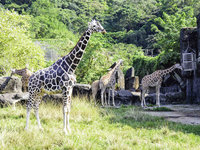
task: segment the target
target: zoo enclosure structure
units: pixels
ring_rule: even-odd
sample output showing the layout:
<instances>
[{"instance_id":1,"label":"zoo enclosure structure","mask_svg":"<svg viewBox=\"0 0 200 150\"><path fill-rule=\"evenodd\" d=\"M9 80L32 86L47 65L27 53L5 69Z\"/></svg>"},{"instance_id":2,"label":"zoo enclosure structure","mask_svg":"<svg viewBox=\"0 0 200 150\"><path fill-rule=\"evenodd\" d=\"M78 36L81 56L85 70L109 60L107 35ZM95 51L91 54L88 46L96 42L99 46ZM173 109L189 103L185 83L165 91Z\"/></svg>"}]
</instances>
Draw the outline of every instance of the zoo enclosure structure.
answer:
<instances>
[{"instance_id":1,"label":"zoo enclosure structure","mask_svg":"<svg viewBox=\"0 0 200 150\"><path fill-rule=\"evenodd\" d=\"M200 13L197 17L197 27L193 28L185 28L181 29L180 36L180 46L181 58L181 62L183 67L182 76L185 81L185 89L186 103L200 103Z\"/></svg>"}]
</instances>

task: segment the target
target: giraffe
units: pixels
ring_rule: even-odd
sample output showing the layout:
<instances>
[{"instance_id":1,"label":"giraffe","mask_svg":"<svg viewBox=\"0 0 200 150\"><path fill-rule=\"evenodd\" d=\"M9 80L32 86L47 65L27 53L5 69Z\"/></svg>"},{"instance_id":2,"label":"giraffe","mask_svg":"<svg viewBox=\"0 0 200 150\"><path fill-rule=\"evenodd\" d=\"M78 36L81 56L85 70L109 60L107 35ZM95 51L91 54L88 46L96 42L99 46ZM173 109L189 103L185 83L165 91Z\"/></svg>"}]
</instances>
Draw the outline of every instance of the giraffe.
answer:
<instances>
[{"instance_id":1,"label":"giraffe","mask_svg":"<svg viewBox=\"0 0 200 150\"><path fill-rule=\"evenodd\" d=\"M22 83L22 86L23 92L27 92L29 79L32 74L33 73L29 70L28 69L27 67L24 68L19 70L15 69L12 69L12 73L13 75L16 74L23 77L21 79Z\"/></svg>"},{"instance_id":2,"label":"giraffe","mask_svg":"<svg viewBox=\"0 0 200 150\"><path fill-rule=\"evenodd\" d=\"M110 107L110 88L112 91L112 96L113 106L115 106L114 97L114 92L116 80L116 73L118 70L123 61L121 58L116 64L114 68L110 70L107 74L101 77L99 83L99 87L101 91L101 102L103 107L104 105L104 98L105 100L105 105L107 105L106 96L106 89L108 89L108 104Z\"/></svg>"},{"instance_id":3,"label":"giraffe","mask_svg":"<svg viewBox=\"0 0 200 150\"><path fill-rule=\"evenodd\" d=\"M182 71L182 66L180 64L176 64L167 69L163 70L158 70L149 75L144 76L141 82L142 87L141 94L141 106L144 107L144 106L146 107L145 97L145 93L149 90L149 87L156 87L156 104L159 108L160 106L160 91L162 80L163 77L169 73L173 71L177 68L177 69L181 69Z\"/></svg>"},{"instance_id":4,"label":"giraffe","mask_svg":"<svg viewBox=\"0 0 200 150\"><path fill-rule=\"evenodd\" d=\"M92 92L92 96L95 103L96 105L96 96L99 89L99 80L95 80L91 85Z\"/></svg>"},{"instance_id":5,"label":"giraffe","mask_svg":"<svg viewBox=\"0 0 200 150\"><path fill-rule=\"evenodd\" d=\"M99 90L99 80L95 80L91 85L92 92L92 96L95 103L96 105L96 97L97 93ZM116 62L110 66L107 70L108 71L109 71L115 67L116 66Z\"/></svg>"},{"instance_id":6,"label":"giraffe","mask_svg":"<svg viewBox=\"0 0 200 150\"><path fill-rule=\"evenodd\" d=\"M84 33L75 46L67 55L62 58L58 59L54 64L47 68L40 70L36 72L30 77L29 82L28 88L29 90L29 98L27 104L26 130L27 130L29 125L30 111L32 107L35 111L35 114L39 128L42 129L38 113L40 101L44 91L55 91L60 90L62 91L63 105L63 125L64 133L67 134L71 132L69 122L70 111L71 99L72 90L74 85L76 81L76 78L74 74L77 67L83 55L89 40L93 32L97 32L106 33L105 29L104 29L98 21L94 20L92 20L92 21L88 23L88 28Z\"/></svg>"}]
</instances>

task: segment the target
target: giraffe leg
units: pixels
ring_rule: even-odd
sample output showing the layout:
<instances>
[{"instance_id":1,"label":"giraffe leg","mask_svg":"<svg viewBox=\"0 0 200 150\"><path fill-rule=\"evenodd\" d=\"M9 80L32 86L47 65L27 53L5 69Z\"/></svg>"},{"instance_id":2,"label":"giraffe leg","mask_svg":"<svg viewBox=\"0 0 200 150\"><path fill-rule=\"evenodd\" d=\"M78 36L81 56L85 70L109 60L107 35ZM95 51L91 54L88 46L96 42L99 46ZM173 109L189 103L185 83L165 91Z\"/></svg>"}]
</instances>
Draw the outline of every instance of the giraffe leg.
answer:
<instances>
[{"instance_id":1,"label":"giraffe leg","mask_svg":"<svg viewBox=\"0 0 200 150\"><path fill-rule=\"evenodd\" d=\"M156 104L159 108L160 106L160 86L156 86Z\"/></svg>"},{"instance_id":2,"label":"giraffe leg","mask_svg":"<svg viewBox=\"0 0 200 150\"><path fill-rule=\"evenodd\" d=\"M29 126L30 113L32 106L32 100L29 96L29 99L27 103L27 112L26 121L26 125L25 130L28 130Z\"/></svg>"},{"instance_id":3,"label":"giraffe leg","mask_svg":"<svg viewBox=\"0 0 200 150\"><path fill-rule=\"evenodd\" d=\"M113 106L115 106L114 97L114 88L112 88L112 96Z\"/></svg>"},{"instance_id":4,"label":"giraffe leg","mask_svg":"<svg viewBox=\"0 0 200 150\"><path fill-rule=\"evenodd\" d=\"M93 91L92 92L92 96L95 104L96 106L96 90L95 92Z\"/></svg>"},{"instance_id":5,"label":"giraffe leg","mask_svg":"<svg viewBox=\"0 0 200 150\"><path fill-rule=\"evenodd\" d=\"M104 98L105 101L105 105L108 106L107 100L107 96L106 93L107 95L107 90L105 90L104 95L105 100Z\"/></svg>"},{"instance_id":6,"label":"giraffe leg","mask_svg":"<svg viewBox=\"0 0 200 150\"><path fill-rule=\"evenodd\" d=\"M70 134L71 132L71 131L69 123L70 111L71 99L72 87L67 91L63 91L63 128L66 135L67 135L69 131ZM66 131L68 130L68 132Z\"/></svg>"},{"instance_id":7,"label":"giraffe leg","mask_svg":"<svg viewBox=\"0 0 200 150\"><path fill-rule=\"evenodd\" d=\"M144 107L147 107L145 97L145 93L148 93L149 91L149 89L146 89L146 91L144 91L144 102L143 100L144 104Z\"/></svg>"},{"instance_id":8,"label":"giraffe leg","mask_svg":"<svg viewBox=\"0 0 200 150\"><path fill-rule=\"evenodd\" d=\"M145 96L145 94L147 90L145 89L143 89L141 95L142 93L141 98L141 107L145 107L144 106L146 107Z\"/></svg>"},{"instance_id":9,"label":"giraffe leg","mask_svg":"<svg viewBox=\"0 0 200 150\"><path fill-rule=\"evenodd\" d=\"M36 100L38 101L35 101L34 106L34 110L37 121L39 130L40 129L43 130L43 129L40 122L39 113L39 109L40 99Z\"/></svg>"},{"instance_id":10,"label":"giraffe leg","mask_svg":"<svg viewBox=\"0 0 200 150\"><path fill-rule=\"evenodd\" d=\"M144 104L144 107L147 107L145 97L144 95L144 102L143 100Z\"/></svg>"},{"instance_id":11,"label":"giraffe leg","mask_svg":"<svg viewBox=\"0 0 200 150\"><path fill-rule=\"evenodd\" d=\"M101 89L101 101L103 108L104 106L104 95L105 89Z\"/></svg>"},{"instance_id":12,"label":"giraffe leg","mask_svg":"<svg viewBox=\"0 0 200 150\"><path fill-rule=\"evenodd\" d=\"M108 106L110 106L110 89L108 89Z\"/></svg>"}]
</instances>

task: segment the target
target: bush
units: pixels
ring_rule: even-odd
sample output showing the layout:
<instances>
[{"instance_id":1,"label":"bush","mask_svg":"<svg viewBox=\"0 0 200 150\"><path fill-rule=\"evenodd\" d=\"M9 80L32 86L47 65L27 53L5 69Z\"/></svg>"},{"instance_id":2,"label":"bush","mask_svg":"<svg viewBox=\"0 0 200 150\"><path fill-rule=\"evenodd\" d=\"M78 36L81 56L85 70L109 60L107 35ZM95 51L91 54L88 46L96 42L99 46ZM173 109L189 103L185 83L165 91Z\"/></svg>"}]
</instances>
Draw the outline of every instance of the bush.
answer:
<instances>
[{"instance_id":1,"label":"bush","mask_svg":"<svg viewBox=\"0 0 200 150\"><path fill-rule=\"evenodd\" d=\"M150 57L142 55L134 55L133 58L133 66L135 69L135 74L140 77L141 80L145 75L150 74L159 69L165 69L170 67L176 63L179 63L180 61L180 54L176 52L168 51L169 52L163 51L158 56L154 57Z\"/></svg>"},{"instance_id":2,"label":"bush","mask_svg":"<svg viewBox=\"0 0 200 150\"><path fill-rule=\"evenodd\" d=\"M0 13L0 62L1 70L0 72L4 71L4 73L8 73L9 72L11 68L20 68L25 67L26 64L29 64L30 68L34 70L38 70L44 66L44 52L39 48L41 47L36 46L29 37L29 30L28 32L29 25L28 21L32 18L28 17L30 16L20 15L15 12L11 12L7 10L2 10L1 8Z\"/></svg>"}]
</instances>

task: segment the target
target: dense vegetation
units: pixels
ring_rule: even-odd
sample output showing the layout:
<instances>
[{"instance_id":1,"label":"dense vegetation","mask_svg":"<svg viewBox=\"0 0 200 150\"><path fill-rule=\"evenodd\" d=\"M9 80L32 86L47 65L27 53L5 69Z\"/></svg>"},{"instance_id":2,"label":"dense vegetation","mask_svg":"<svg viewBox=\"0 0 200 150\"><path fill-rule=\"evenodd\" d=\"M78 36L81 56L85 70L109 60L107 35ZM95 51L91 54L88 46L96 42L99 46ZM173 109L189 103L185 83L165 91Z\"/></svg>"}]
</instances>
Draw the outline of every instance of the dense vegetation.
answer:
<instances>
[{"instance_id":1,"label":"dense vegetation","mask_svg":"<svg viewBox=\"0 0 200 150\"><path fill-rule=\"evenodd\" d=\"M26 18L30 18L22 20L23 24L29 24L29 27L25 27L20 23L12 24L13 27L25 29L27 30L22 32L28 37L26 39L36 39L54 47L59 47L59 55L67 54L76 43L81 35L87 27L87 23L93 18L98 19L107 31L109 33L104 36L98 34L94 34L90 41L83 59L79 66L76 73L78 78L78 82L90 83L94 80L99 78L113 62L120 58L124 59L124 71L131 66L135 67L136 75L143 76L154 71L155 69L166 68L179 61L179 39L180 29L184 27L192 27L196 26L196 16L200 11L200 1L196 0L189 0L185 1L179 0L120 0L84 0L80 1L76 0L26 0L21 1L13 0L2 0L0 7L2 8L0 18L3 18L5 14L5 9L13 10L19 13L19 17ZM11 67L20 67L25 64L31 62L30 57L23 59L27 55L31 55L31 52L38 54L30 49L36 49L34 48L28 48L28 51L22 53L22 49L24 52L23 44L16 44L22 46L15 49L18 50L20 55L11 54L7 55L5 48L7 44L12 46L14 41L7 40L9 41L0 41L1 47L0 57L2 61L1 70L3 70L7 73ZM150 57L144 56L143 49L152 49L156 52L161 52L157 57ZM42 55L33 57L40 63L40 67L45 67L51 64L51 62L43 63ZM34 62L29 65L37 71L39 65ZM4 63L6 62L2 59L8 57L13 59L8 63ZM23 40L26 46L35 47ZM8 29L10 26L10 21L6 22ZM3 32L0 32L0 36L11 36L9 35L3 35ZM37 52L41 54L41 51L38 47ZM21 35L21 31L17 32L15 33ZM2 19L0 19L0 24L2 24ZM18 56L23 56L19 60ZM5 29L0 27L1 31ZM64 40L66 44L62 44ZM53 39L51 40L44 40L46 39Z\"/></svg>"},{"instance_id":2,"label":"dense vegetation","mask_svg":"<svg viewBox=\"0 0 200 150\"><path fill-rule=\"evenodd\" d=\"M96 107L92 104L88 103L88 100L84 98L81 99L73 98L73 106L70 115L70 122L72 133L67 136L63 134L63 126L62 105L54 105L49 103L40 105L40 111L41 123L45 131L40 131L37 126L37 122L34 114L32 111L30 118L30 127L28 132L24 130L26 121L25 117L26 109L21 105L17 106L15 111L12 107L2 108L0 118L0 149L14 149L18 150L25 149L46 149L50 150L69 149L96 149L100 150L107 149L114 149L119 150L124 149L128 150L135 149L141 150L152 149L165 149L198 150L200 149L200 125L185 125L166 121L162 118L155 117L143 114L143 112L136 107L131 106L127 107L121 107L120 109L110 108L104 108Z\"/></svg>"}]
</instances>

